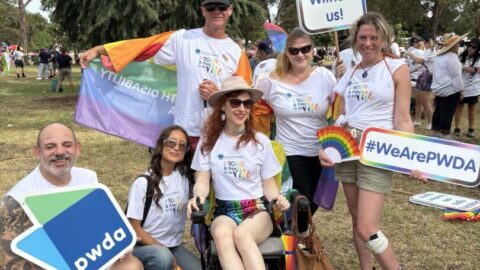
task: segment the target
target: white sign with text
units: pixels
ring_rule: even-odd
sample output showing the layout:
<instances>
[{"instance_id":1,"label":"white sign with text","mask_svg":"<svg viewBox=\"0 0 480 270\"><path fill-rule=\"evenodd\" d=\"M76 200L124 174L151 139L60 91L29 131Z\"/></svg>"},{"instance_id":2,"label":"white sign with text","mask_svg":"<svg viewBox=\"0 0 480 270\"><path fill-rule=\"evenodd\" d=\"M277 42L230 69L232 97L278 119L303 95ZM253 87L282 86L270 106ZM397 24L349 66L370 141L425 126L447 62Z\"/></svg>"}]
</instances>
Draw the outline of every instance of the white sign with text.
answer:
<instances>
[{"instance_id":1,"label":"white sign with text","mask_svg":"<svg viewBox=\"0 0 480 270\"><path fill-rule=\"evenodd\" d=\"M300 26L309 34L315 34L341 30L349 29L351 24L352 24L361 16L366 13L366 0L297 0L297 8Z\"/></svg>"}]
</instances>

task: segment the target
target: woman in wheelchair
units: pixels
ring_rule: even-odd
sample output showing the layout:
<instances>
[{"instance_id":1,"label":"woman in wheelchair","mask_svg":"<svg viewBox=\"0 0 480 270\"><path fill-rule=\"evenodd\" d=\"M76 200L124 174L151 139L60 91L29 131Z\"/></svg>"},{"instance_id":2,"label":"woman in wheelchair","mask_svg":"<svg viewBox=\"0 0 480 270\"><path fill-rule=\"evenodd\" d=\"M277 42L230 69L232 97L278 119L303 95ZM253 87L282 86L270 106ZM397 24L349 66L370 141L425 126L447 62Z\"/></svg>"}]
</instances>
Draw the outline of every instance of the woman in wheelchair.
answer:
<instances>
[{"instance_id":1,"label":"woman in wheelchair","mask_svg":"<svg viewBox=\"0 0 480 270\"><path fill-rule=\"evenodd\" d=\"M185 130L179 126L171 126L164 129L157 140L156 145L153 151L148 171L136 179L132 185L128 197L127 216L137 235L141 239L134 248L133 254L141 260L146 270L172 269L176 263L185 270L194 270L201 269L200 260L181 244L186 220L186 206L188 202L190 188L193 184L193 176L189 166L192 156L190 149L191 145Z\"/></svg>"},{"instance_id":2,"label":"woman in wheelchair","mask_svg":"<svg viewBox=\"0 0 480 270\"><path fill-rule=\"evenodd\" d=\"M214 219L211 226L211 231L218 254L222 269L266 269L263 260L257 245L266 239L272 233L273 227L270 215L266 211L265 201L277 200L275 207L280 210L288 210L289 202L281 195L273 177L282 170L272 149L271 144L267 136L253 129L252 106L263 95L260 90L250 88L242 77L234 76L224 80L221 89L208 97L208 103L213 107L213 111L207 121L192 162L192 169L196 170L196 180L193 190L194 198L190 200L187 210L189 215L198 209L195 198L199 197L202 205L210 190L210 179L212 179L217 206L214 212Z\"/></svg>"}]
</instances>

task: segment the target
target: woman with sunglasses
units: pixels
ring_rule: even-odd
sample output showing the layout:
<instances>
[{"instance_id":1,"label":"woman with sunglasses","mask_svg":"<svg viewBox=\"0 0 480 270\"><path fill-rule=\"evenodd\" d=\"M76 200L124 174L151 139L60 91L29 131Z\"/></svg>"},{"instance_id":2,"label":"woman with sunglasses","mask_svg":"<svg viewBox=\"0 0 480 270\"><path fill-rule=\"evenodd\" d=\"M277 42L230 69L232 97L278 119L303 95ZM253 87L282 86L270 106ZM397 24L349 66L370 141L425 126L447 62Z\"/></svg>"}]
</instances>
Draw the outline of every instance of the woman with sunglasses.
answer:
<instances>
[{"instance_id":1,"label":"woman with sunglasses","mask_svg":"<svg viewBox=\"0 0 480 270\"><path fill-rule=\"evenodd\" d=\"M474 131L475 113L475 107L478 102L478 97L480 94L480 76L479 72L480 66L480 38L473 38L468 44L466 49L460 56L460 61L463 65L462 70L462 76L464 84L464 93L463 97L459 102L456 109L455 118L455 123L454 136L460 136L460 125L464 104L468 104L468 128L467 137L475 137Z\"/></svg>"},{"instance_id":2,"label":"woman with sunglasses","mask_svg":"<svg viewBox=\"0 0 480 270\"><path fill-rule=\"evenodd\" d=\"M260 90L250 88L242 77L235 76L224 80L221 89L208 97L208 102L214 109L208 119L192 162L192 167L196 172L196 181L193 191L194 197L189 201L188 214L198 209L196 198L203 204L210 191L210 179L212 179L217 206L214 213L214 218L210 230L212 234L222 269L265 269L263 259L257 245L265 240L272 233L273 227L270 215L266 211L265 203L276 199L275 207L286 211L289 207L289 202L281 195L273 177L282 170L273 151L270 141L267 136L254 130L251 107L263 95Z\"/></svg>"},{"instance_id":3,"label":"woman with sunglasses","mask_svg":"<svg viewBox=\"0 0 480 270\"><path fill-rule=\"evenodd\" d=\"M386 54L390 49L389 38L389 26L381 14L372 12L364 15L352 25L349 38L354 50L359 52L362 56L362 61L352 70L346 72L335 87L335 91L339 94L343 105L341 109L347 122L346 128L351 131L352 135L356 134L358 142L364 129L371 126L386 129L391 129L413 133L414 129L409 112L411 89L409 72L408 68L403 60L393 58ZM400 269L399 263L387 238L380 229L380 223L386 194L391 193L392 183L392 172L364 165L358 161L347 161L335 165L321 149L319 154L323 166L335 166L335 178L342 183L349 210L352 217L353 238L361 269L373 269L372 252L383 269ZM418 171L413 171L412 176L420 180L425 180Z\"/></svg>"},{"instance_id":4,"label":"woman with sunglasses","mask_svg":"<svg viewBox=\"0 0 480 270\"><path fill-rule=\"evenodd\" d=\"M150 162L150 167L145 173L137 178L131 186L128 198L127 216L137 235L140 239L134 249L133 254L141 260L146 270L172 269L176 261L183 270L191 270L202 269L199 259L185 248L181 243L186 221L186 206L188 202L190 189L193 184L193 176L189 167L192 156L190 149L191 145L185 130L179 126L171 126L164 129L157 140ZM145 210L147 197L147 191L152 191L148 196L152 196L151 204L145 215Z\"/></svg>"},{"instance_id":5,"label":"woman with sunglasses","mask_svg":"<svg viewBox=\"0 0 480 270\"><path fill-rule=\"evenodd\" d=\"M336 79L332 72L323 67L312 67L313 53L312 49L313 43L309 35L297 27L287 37L285 50L279 56L275 70L267 77L258 82L257 87L264 92L263 98L273 109L276 122L276 132L275 139L282 144L286 154L289 167L293 182L293 187L308 198L311 204L312 216L319 207L312 202L322 168L318 158L318 152L320 148L316 134L317 130L328 125L326 115L329 104L333 97L333 89L336 83ZM300 231L304 231L307 226L300 221L308 221L302 217L299 221Z\"/></svg>"}]
</instances>

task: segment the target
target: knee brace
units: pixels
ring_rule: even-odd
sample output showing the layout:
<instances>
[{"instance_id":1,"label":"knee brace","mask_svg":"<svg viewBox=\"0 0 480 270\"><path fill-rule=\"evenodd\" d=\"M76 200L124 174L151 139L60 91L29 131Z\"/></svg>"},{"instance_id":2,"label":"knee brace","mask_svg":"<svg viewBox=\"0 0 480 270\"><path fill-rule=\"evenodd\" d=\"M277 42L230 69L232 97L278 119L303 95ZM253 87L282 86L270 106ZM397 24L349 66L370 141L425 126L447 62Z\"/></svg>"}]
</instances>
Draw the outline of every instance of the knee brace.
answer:
<instances>
[{"instance_id":1,"label":"knee brace","mask_svg":"<svg viewBox=\"0 0 480 270\"><path fill-rule=\"evenodd\" d=\"M379 231L373 234L369 237L369 241L365 242L366 247L372 252L376 254L378 254L383 253L388 246L388 240L383 233L379 230Z\"/></svg>"}]
</instances>

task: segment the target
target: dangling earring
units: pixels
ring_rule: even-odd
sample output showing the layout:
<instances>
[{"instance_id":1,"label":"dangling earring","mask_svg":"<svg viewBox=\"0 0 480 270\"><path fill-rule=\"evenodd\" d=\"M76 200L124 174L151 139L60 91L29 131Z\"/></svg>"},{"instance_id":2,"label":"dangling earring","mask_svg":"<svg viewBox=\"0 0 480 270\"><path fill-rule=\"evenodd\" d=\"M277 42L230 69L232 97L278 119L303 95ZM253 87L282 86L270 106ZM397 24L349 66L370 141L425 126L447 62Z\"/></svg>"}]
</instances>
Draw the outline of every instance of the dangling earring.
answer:
<instances>
[{"instance_id":1,"label":"dangling earring","mask_svg":"<svg viewBox=\"0 0 480 270\"><path fill-rule=\"evenodd\" d=\"M226 118L224 111L222 111L221 114L221 121L224 122L225 122L225 118Z\"/></svg>"}]
</instances>

